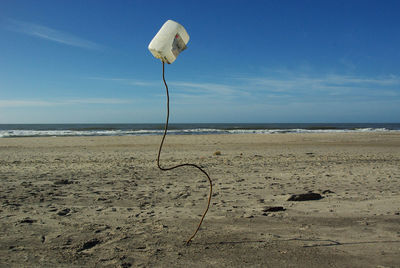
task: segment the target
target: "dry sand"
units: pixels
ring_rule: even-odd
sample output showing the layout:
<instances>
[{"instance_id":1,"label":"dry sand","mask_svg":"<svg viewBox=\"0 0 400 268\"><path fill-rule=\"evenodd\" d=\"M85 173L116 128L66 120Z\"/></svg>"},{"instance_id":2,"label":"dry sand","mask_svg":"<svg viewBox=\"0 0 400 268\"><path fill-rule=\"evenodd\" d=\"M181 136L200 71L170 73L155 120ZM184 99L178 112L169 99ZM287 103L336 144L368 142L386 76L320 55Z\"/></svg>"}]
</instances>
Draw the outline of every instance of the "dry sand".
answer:
<instances>
[{"instance_id":1,"label":"dry sand","mask_svg":"<svg viewBox=\"0 0 400 268\"><path fill-rule=\"evenodd\" d=\"M131 137L82 137L0 138L0 266L5 267L86 267L99 266L122 267L374 267L400 267L400 133L389 133L234 135L168 136L161 158L164 166L186 162L198 163L209 172L214 182L214 194L211 207L201 229L189 247L184 243L196 227L207 201L208 181L198 170L187 167L167 172L159 171L156 166L156 156L161 136ZM305 193L309 191L321 193L324 198L320 200L297 202L287 201L291 194ZM287 210L278 212L264 212L268 206L282 206ZM213 155L218 149L222 155Z\"/></svg>"}]
</instances>

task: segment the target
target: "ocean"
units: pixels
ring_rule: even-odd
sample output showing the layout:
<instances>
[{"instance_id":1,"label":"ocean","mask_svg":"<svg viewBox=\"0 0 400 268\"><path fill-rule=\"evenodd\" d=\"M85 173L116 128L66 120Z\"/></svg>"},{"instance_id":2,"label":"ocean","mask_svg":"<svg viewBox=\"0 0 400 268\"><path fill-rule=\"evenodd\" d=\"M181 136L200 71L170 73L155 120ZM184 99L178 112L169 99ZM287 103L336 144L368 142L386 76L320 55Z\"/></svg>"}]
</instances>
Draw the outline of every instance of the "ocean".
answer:
<instances>
[{"instance_id":1,"label":"ocean","mask_svg":"<svg viewBox=\"0 0 400 268\"><path fill-rule=\"evenodd\" d=\"M169 124L168 135L196 135L219 134L266 134L289 133L320 133L355 132L395 132L400 131L400 123L259 123L255 124L249 123L200 123L196 124ZM45 137L68 136L100 136L163 135L164 124L0 124L0 138L19 137Z\"/></svg>"}]
</instances>

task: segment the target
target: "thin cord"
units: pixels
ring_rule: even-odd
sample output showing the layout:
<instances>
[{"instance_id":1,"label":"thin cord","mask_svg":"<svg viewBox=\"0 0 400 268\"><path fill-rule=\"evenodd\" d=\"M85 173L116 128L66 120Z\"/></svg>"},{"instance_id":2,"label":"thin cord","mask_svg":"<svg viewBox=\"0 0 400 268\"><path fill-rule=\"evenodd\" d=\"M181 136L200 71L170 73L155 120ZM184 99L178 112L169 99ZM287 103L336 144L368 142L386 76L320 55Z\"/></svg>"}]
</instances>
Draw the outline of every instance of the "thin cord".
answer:
<instances>
[{"instance_id":1,"label":"thin cord","mask_svg":"<svg viewBox=\"0 0 400 268\"><path fill-rule=\"evenodd\" d=\"M162 68L163 66L162 73L163 79L165 86L166 90L167 102L167 114L165 127L164 132L159 149L158 153L157 162L158 168L163 171L173 170L174 169L179 167L188 166L194 167L201 171L204 175L205 174L209 181L210 186L210 190L208 200L207 206L205 210L199 223L197 228L191 237L187 240L186 244L188 245L198 232L207 212L208 212L211 200L212 194L212 181L209 175L199 166L195 164L186 163L166 168L160 166L160 157L163 144L167 133L168 127L170 110L169 107L169 93L167 84L165 78L165 64L163 60L162 63Z\"/></svg>"}]
</instances>

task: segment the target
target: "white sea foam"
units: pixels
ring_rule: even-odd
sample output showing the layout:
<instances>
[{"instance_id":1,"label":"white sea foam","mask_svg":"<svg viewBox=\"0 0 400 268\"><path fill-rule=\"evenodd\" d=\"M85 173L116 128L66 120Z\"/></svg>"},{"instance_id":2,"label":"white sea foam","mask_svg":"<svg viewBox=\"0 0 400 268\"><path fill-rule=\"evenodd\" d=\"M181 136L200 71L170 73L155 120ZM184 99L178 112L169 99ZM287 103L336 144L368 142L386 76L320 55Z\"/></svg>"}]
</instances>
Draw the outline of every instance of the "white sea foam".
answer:
<instances>
[{"instance_id":1,"label":"white sea foam","mask_svg":"<svg viewBox=\"0 0 400 268\"><path fill-rule=\"evenodd\" d=\"M176 129L168 130L168 134L177 135L215 134L268 134L291 133L333 133L356 132L379 132L400 131L400 130L391 130L384 128L368 128L346 129L302 129L298 128L288 129L225 129L203 128L195 128L191 129ZM146 135L162 135L165 130L157 129L142 129L140 130L0 130L0 138L15 137L41 137L64 136L124 136L135 135L139 136Z\"/></svg>"}]
</instances>

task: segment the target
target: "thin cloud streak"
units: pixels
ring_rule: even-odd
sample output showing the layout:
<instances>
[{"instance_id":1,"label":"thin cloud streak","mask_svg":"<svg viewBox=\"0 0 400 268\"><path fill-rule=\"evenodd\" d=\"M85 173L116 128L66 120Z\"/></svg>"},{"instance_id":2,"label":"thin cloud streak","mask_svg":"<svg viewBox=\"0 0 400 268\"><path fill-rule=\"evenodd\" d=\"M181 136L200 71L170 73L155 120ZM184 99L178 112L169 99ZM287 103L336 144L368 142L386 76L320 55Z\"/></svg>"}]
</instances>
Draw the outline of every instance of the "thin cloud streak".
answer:
<instances>
[{"instance_id":1,"label":"thin cloud streak","mask_svg":"<svg viewBox=\"0 0 400 268\"><path fill-rule=\"evenodd\" d=\"M308 96L316 96L321 97L325 96L328 101L330 96L355 97L363 98L372 97L385 97L389 96L396 97L400 97L400 78L395 76L391 76L375 78L366 78L353 76L337 75L326 75L310 77L291 75L287 75L279 78L259 77L245 77L237 78L239 82L246 84L251 88L253 92L259 94L263 92L272 92L291 95L295 97Z\"/></svg>"},{"instance_id":2,"label":"thin cloud streak","mask_svg":"<svg viewBox=\"0 0 400 268\"><path fill-rule=\"evenodd\" d=\"M132 101L124 99L109 98L89 98L85 99L77 99L55 100L0 100L0 108L3 107L44 107L65 105L92 104L121 104L132 103Z\"/></svg>"},{"instance_id":3,"label":"thin cloud streak","mask_svg":"<svg viewBox=\"0 0 400 268\"><path fill-rule=\"evenodd\" d=\"M221 95L231 95L239 92L233 87L234 86L224 84L206 83L195 83L187 82L173 81L168 84L184 89L186 88L190 89L187 91L193 92L193 89L199 91L199 90L204 92L220 94Z\"/></svg>"},{"instance_id":4,"label":"thin cloud streak","mask_svg":"<svg viewBox=\"0 0 400 268\"><path fill-rule=\"evenodd\" d=\"M116 82L129 85L140 86L144 86L146 87L151 86L155 86L160 85L159 81L158 83L148 81L144 81L132 79L124 78L116 78L98 77L89 77L86 79L94 80L98 80L107 81Z\"/></svg>"},{"instance_id":5,"label":"thin cloud streak","mask_svg":"<svg viewBox=\"0 0 400 268\"><path fill-rule=\"evenodd\" d=\"M17 107L36 106L53 106L58 104L54 102L43 101L39 100L0 100L0 107Z\"/></svg>"},{"instance_id":6,"label":"thin cloud streak","mask_svg":"<svg viewBox=\"0 0 400 268\"><path fill-rule=\"evenodd\" d=\"M393 100L400 97L400 77L392 75L381 77L367 77L369 78L355 76L331 74L313 75L306 75L294 72L290 73L286 72L272 77L265 77L239 76L235 78L236 84L212 83L198 83L183 81L172 81L168 82L172 94L179 103L208 103L217 100L224 103L237 104L242 102L261 103L278 103L282 104L295 102L306 103L311 101L326 102L332 102L336 101L351 102L363 101L377 99L382 99ZM147 87L160 86L160 84L152 81L118 78L97 78L90 78L112 81L134 86Z\"/></svg>"},{"instance_id":7,"label":"thin cloud streak","mask_svg":"<svg viewBox=\"0 0 400 268\"><path fill-rule=\"evenodd\" d=\"M377 86L400 86L400 78L393 76L386 77L380 78L364 78L351 76L331 75L327 75L325 76L316 77L294 76L286 76L280 79L275 78L263 77L252 77L238 78L236 79L241 80L253 85L281 88L284 89L300 88L308 87L325 89L330 88L346 87L349 88L353 87L355 88Z\"/></svg>"},{"instance_id":8,"label":"thin cloud streak","mask_svg":"<svg viewBox=\"0 0 400 268\"><path fill-rule=\"evenodd\" d=\"M32 36L51 41L71 46L79 47L92 50L103 50L104 47L94 42L80 38L71 34L60 31L49 27L28 22L11 19L6 19L6 29L12 31L21 33Z\"/></svg>"},{"instance_id":9,"label":"thin cloud streak","mask_svg":"<svg viewBox=\"0 0 400 268\"><path fill-rule=\"evenodd\" d=\"M227 96L239 95L243 93L234 86L226 84L210 83L197 83L181 81L169 81L167 83L171 90L179 90L180 92L184 92L188 94L207 94ZM155 86L159 87L162 85L162 81L160 82L146 81L133 79L123 78L117 78L95 77L89 77L87 79L108 81L112 81L129 85L136 86L151 87Z\"/></svg>"}]
</instances>

